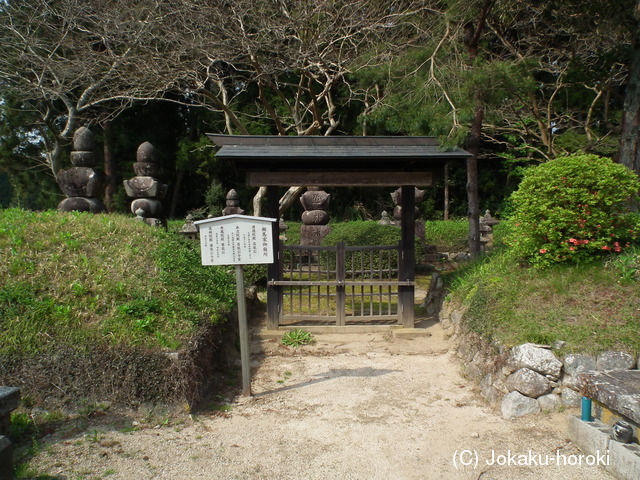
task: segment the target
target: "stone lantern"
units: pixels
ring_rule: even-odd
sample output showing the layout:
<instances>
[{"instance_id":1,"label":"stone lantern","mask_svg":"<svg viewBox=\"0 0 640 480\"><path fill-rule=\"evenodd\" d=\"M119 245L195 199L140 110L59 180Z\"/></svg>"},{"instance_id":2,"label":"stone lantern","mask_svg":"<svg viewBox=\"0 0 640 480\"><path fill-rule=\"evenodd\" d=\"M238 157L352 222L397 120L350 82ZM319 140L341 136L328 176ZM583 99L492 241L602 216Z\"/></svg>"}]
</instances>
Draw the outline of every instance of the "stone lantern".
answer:
<instances>
[{"instance_id":1,"label":"stone lantern","mask_svg":"<svg viewBox=\"0 0 640 480\"><path fill-rule=\"evenodd\" d=\"M480 241L483 246L487 248L493 247L493 227L497 224L501 222L490 215L490 211L486 210L484 215L480 219Z\"/></svg>"},{"instance_id":2,"label":"stone lantern","mask_svg":"<svg viewBox=\"0 0 640 480\"><path fill-rule=\"evenodd\" d=\"M195 224L193 215L187 215L185 223L180 230L179 233L185 238L194 240L199 238L199 232L198 228Z\"/></svg>"}]
</instances>

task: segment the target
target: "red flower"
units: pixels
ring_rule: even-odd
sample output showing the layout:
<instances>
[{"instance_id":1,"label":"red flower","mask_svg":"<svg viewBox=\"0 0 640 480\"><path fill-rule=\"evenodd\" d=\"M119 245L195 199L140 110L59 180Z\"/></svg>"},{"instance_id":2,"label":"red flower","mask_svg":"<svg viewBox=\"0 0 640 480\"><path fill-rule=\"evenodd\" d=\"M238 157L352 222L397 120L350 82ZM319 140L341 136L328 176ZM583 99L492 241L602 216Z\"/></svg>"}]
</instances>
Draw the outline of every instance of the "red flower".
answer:
<instances>
[{"instance_id":1,"label":"red flower","mask_svg":"<svg viewBox=\"0 0 640 480\"><path fill-rule=\"evenodd\" d=\"M539 253L540 252L542 254L548 253L547 252L547 250L545 249L540 249Z\"/></svg>"}]
</instances>

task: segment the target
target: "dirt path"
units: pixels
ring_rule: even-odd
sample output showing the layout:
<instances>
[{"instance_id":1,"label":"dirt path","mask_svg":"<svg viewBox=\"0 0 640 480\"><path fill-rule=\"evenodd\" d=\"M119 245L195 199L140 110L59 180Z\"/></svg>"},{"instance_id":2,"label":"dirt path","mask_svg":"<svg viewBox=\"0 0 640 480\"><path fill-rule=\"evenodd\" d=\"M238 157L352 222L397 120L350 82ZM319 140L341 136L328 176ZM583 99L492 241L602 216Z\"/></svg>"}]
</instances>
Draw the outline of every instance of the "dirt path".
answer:
<instances>
[{"instance_id":1,"label":"dirt path","mask_svg":"<svg viewBox=\"0 0 640 480\"><path fill-rule=\"evenodd\" d=\"M589 480L613 478L596 466L554 465L559 460L575 463L582 453L566 439L567 412L506 421L479 398L474 386L461 377L459 364L437 324L428 328L433 335L411 339L393 338L379 334L342 336L332 335L317 336L317 344L296 351L282 347L274 340L252 345L254 349L264 348L265 356L252 355L255 370L252 385L254 397L232 401L226 414L195 416L179 425L143 429L130 433L98 428L75 438L58 439L55 435L31 464L41 472L64 478L153 479L357 479L378 480L405 479L538 479ZM494 457L512 465L489 465ZM583 463L594 459L582 458Z\"/></svg>"}]
</instances>

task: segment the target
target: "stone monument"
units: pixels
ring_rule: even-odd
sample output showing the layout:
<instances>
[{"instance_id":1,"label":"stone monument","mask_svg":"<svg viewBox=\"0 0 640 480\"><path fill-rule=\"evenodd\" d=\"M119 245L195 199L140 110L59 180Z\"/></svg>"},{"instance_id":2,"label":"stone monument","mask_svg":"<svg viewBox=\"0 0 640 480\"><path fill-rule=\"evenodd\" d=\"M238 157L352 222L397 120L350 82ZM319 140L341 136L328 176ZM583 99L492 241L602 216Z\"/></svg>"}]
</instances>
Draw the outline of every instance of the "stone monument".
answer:
<instances>
[{"instance_id":1,"label":"stone monument","mask_svg":"<svg viewBox=\"0 0 640 480\"><path fill-rule=\"evenodd\" d=\"M155 147L150 142L143 142L137 150L136 161L133 166L136 176L129 180L123 180L126 193L129 197L134 198L131 204L131 211L139 219L150 225L163 225L166 223L162 219L162 207L161 200L166 194L168 188L167 184L160 183L155 177L159 174L160 170Z\"/></svg>"},{"instance_id":2,"label":"stone monument","mask_svg":"<svg viewBox=\"0 0 640 480\"><path fill-rule=\"evenodd\" d=\"M329 220L329 216L325 209L329 206L330 195L318 187L308 187L307 191L299 198L305 211L302 214L301 238L300 245L321 245L323 239L331 230L327 224Z\"/></svg>"},{"instance_id":3,"label":"stone monument","mask_svg":"<svg viewBox=\"0 0 640 480\"><path fill-rule=\"evenodd\" d=\"M222 215L224 216L236 214L242 215L246 212L239 206L239 197L235 189L231 189L226 196L226 206L222 211Z\"/></svg>"},{"instance_id":4,"label":"stone monument","mask_svg":"<svg viewBox=\"0 0 640 480\"><path fill-rule=\"evenodd\" d=\"M67 197L59 204L58 209L62 211L81 211L95 213L102 212L106 209L101 198L107 183L107 177L100 169L95 169L96 161L94 152L95 142L93 133L87 127L80 127L73 135L73 150L69 156L74 167L59 171L56 178L58 184L63 192Z\"/></svg>"},{"instance_id":5,"label":"stone monument","mask_svg":"<svg viewBox=\"0 0 640 480\"><path fill-rule=\"evenodd\" d=\"M383 225L394 225L394 222L389 218L389 214L385 211L382 211L381 215L381 219L378 222L378 224Z\"/></svg>"},{"instance_id":6,"label":"stone monument","mask_svg":"<svg viewBox=\"0 0 640 480\"><path fill-rule=\"evenodd\" d=\"M396 225L401 225L402 213L402 189L399 188L390 194L395 206L393 212L393 217ZM425 225L423 220L415 220L415 235L421 240L424 245L425 242ZM418 204L424 200L424 190L415 189L415 203L414 220L419 214Z\"/></svg>"}]
</instances>

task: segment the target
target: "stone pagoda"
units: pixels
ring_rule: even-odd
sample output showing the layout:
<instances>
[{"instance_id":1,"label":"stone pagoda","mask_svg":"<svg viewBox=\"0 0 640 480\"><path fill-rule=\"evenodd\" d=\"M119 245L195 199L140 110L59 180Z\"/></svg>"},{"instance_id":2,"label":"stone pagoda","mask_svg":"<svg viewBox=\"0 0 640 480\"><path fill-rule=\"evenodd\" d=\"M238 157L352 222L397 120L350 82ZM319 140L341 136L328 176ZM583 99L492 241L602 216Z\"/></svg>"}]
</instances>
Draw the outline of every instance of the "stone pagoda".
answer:
<instances>
[{"instance_id":1,"label":"stone pagoda","mask_svg":"<svg viewBox=\"0 0 640 480\"><path fill-rule=\"evenodd\" d=\"M300 245L321 245L323 238L330 232L330 228L327 224L329 221L329 215L326 210L329 204L330 199L330 195L318 187L308 187L308 189L300 198L301 204L305 210L302 214L301 238Z\"/></svg>"},{"instance_id":2,"label":"stone pagoda","mask_svg":"<svg viewBox=\"0 0 640 480\"><path fill-rule=\"evenodd\" d=\"M160 182L155 178L160 172L160 166L157 159L156 149L150 142L145 142L137 149L136 162L132 165L136 176L128 180L123 181L126 194L130 197L134 199L131 203L131 212L139 219L150 225L163 225L162 214L162 205L161 200L166 194L169 185Z\"/></svg>"},{"instance_id":3,"label":"stone pagoda","mask_svg":"<svg viewBox=\"0 0 640 480\"><path fill-rule=\"evenodd\" d=\"M96 160L94 151L95 141L93 133L87 127L81 127L75 131L73 138L73 150L69 156L73 167L68 169L59 171L56 178L58 184L63 192L67 197L59 204L58 209L62 211L80 211L98 213L105 211L105 206L101 198L107 183L108 177L100 170L95 168Z\"/></svg>"}]
</instances>

